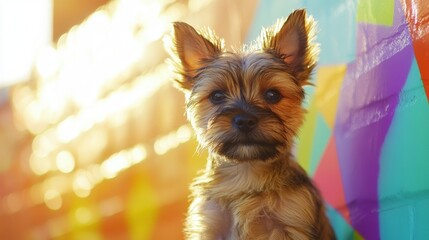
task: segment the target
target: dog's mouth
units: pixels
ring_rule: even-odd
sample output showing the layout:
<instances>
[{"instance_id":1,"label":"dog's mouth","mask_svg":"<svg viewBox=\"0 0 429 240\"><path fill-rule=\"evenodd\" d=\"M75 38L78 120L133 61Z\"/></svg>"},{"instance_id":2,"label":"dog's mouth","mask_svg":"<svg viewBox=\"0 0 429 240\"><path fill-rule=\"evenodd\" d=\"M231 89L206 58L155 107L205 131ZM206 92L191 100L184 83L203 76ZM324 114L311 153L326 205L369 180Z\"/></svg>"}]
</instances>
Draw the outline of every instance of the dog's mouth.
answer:
<instances>
[{"instance_id":1,"label":"dog's mouth","mask_svg":"<svg viewBox=\"0 0 429 240\"><path fill-rule=\"evenodd\" d=\"M225 110L219 115L214 117L208 122L208 126L205 128L206 132L202 133L204 145L209 147L211 151L233 161L256 161L260 160L265 161L278 157L285 151L288 144L285 130L280 118L275 116L274 114L265 110L259 110L258 114L254 114L257 118L255 126L251 125L247 126L245 121L248 116L244 114L238 115L233 108L232 113ZM241 117L242 122L237 121L237 116Z\"/></svg>"},{"instance_id":2,"label":"dog's mouth","mask_svg":"<svg viewBox=\"0 0 429 240\"><path fill-rule=\"evenodd\" d=\"M263 160L261 161L267 160L273 158L279 154L278 148L279 144L274 142L265 142L259 141L245 140L243 141L227 141L220 144L217 152L222 155L230 159L233 159L239 161L246 161Z\"/></svg>"}]
</instances>

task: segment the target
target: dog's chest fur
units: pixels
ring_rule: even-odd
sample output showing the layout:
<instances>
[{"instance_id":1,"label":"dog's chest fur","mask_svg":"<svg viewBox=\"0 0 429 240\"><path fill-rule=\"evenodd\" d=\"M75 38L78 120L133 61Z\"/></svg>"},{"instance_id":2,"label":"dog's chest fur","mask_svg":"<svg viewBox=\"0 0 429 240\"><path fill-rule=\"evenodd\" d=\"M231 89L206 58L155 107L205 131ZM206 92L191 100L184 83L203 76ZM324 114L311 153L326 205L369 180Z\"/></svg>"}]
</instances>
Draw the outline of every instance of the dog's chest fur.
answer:
<instances>
[{"instance_id":1,"label":"dog's chest fur","mask_svg":"<svg viewBox=\"0 0 429 240\"><path fill-rule=\"evenodd\" d=\"M318 208L318 199L312 199L313 187L301 167L291 160L278 161L264 162L222 163L208 170L194 182L193 189L196 199L191 207L194 216L203 215L207 225L216 236L206 235L207 239L248 239L251 235L253 239L275 239L276 231L281 234L285 219L292 225L307 224L308 218L304 211L312 212ZM313 229L315 235L318 229ZM209 228L207 232L211 232Z\"/></svg>"}]
</instances>

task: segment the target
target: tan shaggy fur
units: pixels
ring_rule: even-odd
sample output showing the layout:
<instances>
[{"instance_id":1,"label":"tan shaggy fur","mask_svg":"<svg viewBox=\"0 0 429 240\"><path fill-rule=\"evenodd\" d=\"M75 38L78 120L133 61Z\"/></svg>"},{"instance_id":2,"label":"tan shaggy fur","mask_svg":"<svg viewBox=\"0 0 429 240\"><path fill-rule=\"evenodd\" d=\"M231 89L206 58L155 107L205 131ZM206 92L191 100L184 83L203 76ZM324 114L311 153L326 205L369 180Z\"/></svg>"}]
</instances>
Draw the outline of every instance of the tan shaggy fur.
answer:
<instances>
[{"instance_id":1,"label":"tan shaggy fur","mask_svg":"<svg viewBox=\"0 0 429 240\"><path fill-rule=\"evenodd\" d=\"M185 229L187 239L205 239L209 240L234 239L336 239L327 218L321 197L311 180L290 154L294 138L303 121L304 110L301 106L304 98L303 85L308 84L311 73L315 66L318 47L313 42L313 20L306 16L305 10L297 10L291 14L285 22L280 22L272 28L263 31L261 37L254 47L244 47L239 51L229 52L224 49L222 41L211 32L208 34L199 32L187 24L179 22L175 23L171 49L172 57L181 76L177 79L178 87L185 92L187 104L187 116L197 134L201 147L209 150L209 157L205 171L192 183L192 202L189 208Z\"/></svg>"}]
</instances>

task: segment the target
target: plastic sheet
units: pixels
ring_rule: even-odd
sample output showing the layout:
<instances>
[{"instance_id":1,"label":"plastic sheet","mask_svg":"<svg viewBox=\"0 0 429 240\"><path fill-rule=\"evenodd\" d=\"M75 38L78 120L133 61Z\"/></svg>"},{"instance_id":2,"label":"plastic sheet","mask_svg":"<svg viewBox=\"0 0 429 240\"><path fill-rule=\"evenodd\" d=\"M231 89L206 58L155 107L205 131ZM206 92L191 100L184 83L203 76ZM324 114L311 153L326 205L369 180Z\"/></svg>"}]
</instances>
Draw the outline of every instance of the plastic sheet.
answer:
<instances>
[{"instance_id":1,"label":"plastic sheet","mask_svg":"<svg viewBox=\"0 0 429 240\"><path fill-rule=\"evenodd\" d=\"M424 239L428 232L424 225L429 223L429 215L420 213L429 213L429 177L424 173L429 167L429 154L425 138L429 133L429 107L427 97L428 88L429 34L429 12L422 1L325 1L321 2L305 1L283 4L284 8L270 2L261 2L259 15L254 19L259 20L269 16L273 12L289 12L291 7L306 7L319 23L319 32L318 39L321 44L321 53L319 67L315 76L316 90L309 103L309 112L297 146L298 159L314 178L330 207L330 216L339 239L363 238L368 239Z\"/></svg>"},{"instance_id":2,"label":"plastic sheet","mask_svg":"<svg viewBox=\"0 0 429 240\"><path fill-rule=\"evenodd\" d=\"M368 239L423 239L428 233L425 227L429 222L429 197L426 193L429 188L429 177L423 172L429 168L426 136L429 132L428 78L429 72L429 10L423 0L383 1L290 1L286 3L262 1L255 17L255 29L250 31L251 39L259 26L269 23L273 16L277 17L298 7L304 7L317 19L319 28L318 41L322 45L319 66L315 75L316 90L308 105L309 111L297 145L298 160L314 178L330 207L330 216L339 239L363 238Z\"/></svg>"}]
</instances>

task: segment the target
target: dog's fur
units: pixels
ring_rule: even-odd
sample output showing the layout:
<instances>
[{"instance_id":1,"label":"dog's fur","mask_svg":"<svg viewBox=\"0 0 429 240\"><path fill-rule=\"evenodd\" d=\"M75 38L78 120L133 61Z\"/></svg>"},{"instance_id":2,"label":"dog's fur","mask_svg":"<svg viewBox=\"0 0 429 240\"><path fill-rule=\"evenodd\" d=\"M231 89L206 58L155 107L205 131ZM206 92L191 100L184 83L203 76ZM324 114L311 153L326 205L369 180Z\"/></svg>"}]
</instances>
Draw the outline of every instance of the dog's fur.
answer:
<instances>
[{"instance_id":1,"label":"dog's fur","mask_svg":"<svg viewBox=\"0 0 429 240\"><path fill-rule=\"evenodd\" d=\"M185 229L187 239L296 239L335 239L334 234L327 218L321 197L311 180L290 154L294 138L303 120L304 110L301 105L304 98L303 85L308 84L310 75L315 66L318 47L312 42L313 34L313 19L306 16L305 10L297 10L291 14L284 23L280 22L272 28L263 31L260 39L252 46L246 46L237 51L226 51L223 46L223 42L210 31L203 33L197 31L186 23L175 22L172 37L172 57L181 76L175 81L186 94L187 108L187 115L197 135L201 148L208 148L209 156L207 167L202 175L196 178L192 186L192 203L189 209Z\"/></svg>"}]
</instances>

